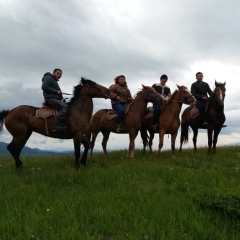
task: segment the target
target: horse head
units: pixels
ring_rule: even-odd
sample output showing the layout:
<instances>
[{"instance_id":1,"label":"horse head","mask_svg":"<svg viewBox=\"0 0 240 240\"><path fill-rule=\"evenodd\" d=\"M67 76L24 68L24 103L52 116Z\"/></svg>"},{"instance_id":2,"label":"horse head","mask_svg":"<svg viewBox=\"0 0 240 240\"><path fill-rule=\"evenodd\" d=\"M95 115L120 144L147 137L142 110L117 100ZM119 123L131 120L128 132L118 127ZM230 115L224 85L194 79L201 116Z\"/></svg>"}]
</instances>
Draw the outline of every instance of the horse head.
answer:
<instances>
[{"instance_id":1,"label":"horse head","mask_svg":"<svg viewBox=\"0 0 240 240\"><path fill-rule=\"evenodd\" d=\"M178 101L189 105L195 103L196 101L195 97L192 95L186 86L181 86L177 85L178 89L177 92L179 96L179 97Z\"/></svg>"},{"instance_id":2,"label":"horse head","mask_svg":"<svg viewBox=\"0 0 240 240\"><path fill-rule=\"evenodd\" d=\"M75 95L75 94L79 94L77 93L75 93L76 91L76 87L79 91L81 96L82 95L87 95L94 98L109 98L109 89L91 80L81 77L81 80L78 86L75 87L75 91L74 92L74 97Z\"/></svg>"},{"instance_id":3,"label":"horse head","mask_svg":"<svg viewBox=\"0 0 240 240\"><path fill-rule=\"evenodd\" d=\"M215 88L212 95L212 99L217 101L219 105L223 105L224 103L226 88L225 89L226 82L222 83L218 82L217 83L215 79Z\"/></svg>"},{"instance_id":4,"label":"horse head","mask_svg":"<svg viewBox=\"0 0 240 240\"><path fill-rule=\"evenodd\" d=\"M162 95L157 92L156 91L153 87L147 86L142 85L142 90L139 92L143 93L143 98L145 101L155 103L162 104L165 99Z\"/></svg>"}]
</instances>

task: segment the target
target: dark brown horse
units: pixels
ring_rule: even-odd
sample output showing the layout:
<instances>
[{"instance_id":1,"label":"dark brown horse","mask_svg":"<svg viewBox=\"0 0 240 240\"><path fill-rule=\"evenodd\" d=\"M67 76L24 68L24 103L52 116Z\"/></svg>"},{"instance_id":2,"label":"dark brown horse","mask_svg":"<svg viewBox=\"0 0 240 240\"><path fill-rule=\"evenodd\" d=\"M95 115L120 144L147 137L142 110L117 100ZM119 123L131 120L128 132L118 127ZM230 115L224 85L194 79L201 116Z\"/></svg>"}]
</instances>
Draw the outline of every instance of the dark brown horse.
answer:
<instances>
[{"instance_id":1,"label":"dark brown horse","mask_svg":"<svg viewBox=\"0 0 240 240\"><path fill-rule=\"evenodd\" d=\"M128 157L134 158L135 139L141 126L142 120L145 114L146 108L148 102L155 102L162 103L163 97L159 94L151 87L147 86L143 86L142 89L136 95L129 106L129 110L125 114L123 122L124 133L128 133L130 141L129 146ZM92 118L91 125L90 129L92 134L92 138L90 146L91 151L90 153L92 157L92 152L94 147L96 138L100 131L103 135L102 145L105 156L107 154L107 142L109 138L110 132L116 133L116 112L113 110L101 109L94 114ZM108 120L109 111L115 112L115 118Z\"/></svg>"},{"instance_id":2,"label":"dark brown horse","mask_svg":"<svg viewBox=\"0 0 240 240\"><path fill-rule=\"evenodd\" d=\"M105 87L98 84L90 80L82 78L79 85L75 86L73 96L69 103L69 109L67 114L67 118L64 124L66 125L67 129L60 132L51 132L54 121L55 117L53 116L49 117L44 120L36 117L36 112L38 108L31 106L22 105L15 108L10 111L3 110L0 114L0 131L2 130L4 121L7 129L13 137L12 141L7 147L15 161L16 167L20 168L22 167L22 163L19 157L22 149L33 132L35 132L52 138L69 139L73 139L74 144L75 162L75 167L79 168L80 148L80 144L83 143L85 147L84 153L81 159L81 164L86 165L88 144L82 136L87 132L91 118L93 109L93 102L92 98L108 98L109 90Z\"/></svg>"},{"instance_id":3,"label":"dark brown horse","mask_svg":"<svg viewBox=\"0 0 240 240\"><path fill-rule=\"evenodd\" d=\"M225 121L224 106L225 93L226 89L225 86L226 82L222 83L217 83L215 80L215 88L212 95L208 101L206 113L206 119L208 123L208 154L216 153L216 147L218 136ZM195 118L190 117L191 108L189 107L184 110L182 115L181 128L180 147L179 151L182 152L182 144L188 142L188 135L189 125L193 131L193 137L194 151L197 152L197 145L196 147L198 133L198 129L202 127L202 122L199 116Z\"/></svg>"},{"instance_id":4,"label":"dark brown horse","mask_svg":"<svg viewBox=\"0 0 240 240\"><path fill-rule=\"evenodd\" d=\"M175 156L175 143L178 131L180 125L180 121L179 116L183 103L187 104L191 104L197 100L193 96L185 86L178 86L177 84L178 89L173 92L168 101L164 106L161 111L160 116L158 120L159 138L159 143L158 150L156 153L156 157L160 156L161 149L163 146L164 134L171 134L171 142L172 156ZM144 119L142 126L140 130L143 143L143 153L145 153L145 149L148 142L151 152L152 150L152 141L154 137L154 132L152 126L152 115L149 114L149 117ZM149 138L147 132L151 133Z\"/></svg>"}]
</instances>

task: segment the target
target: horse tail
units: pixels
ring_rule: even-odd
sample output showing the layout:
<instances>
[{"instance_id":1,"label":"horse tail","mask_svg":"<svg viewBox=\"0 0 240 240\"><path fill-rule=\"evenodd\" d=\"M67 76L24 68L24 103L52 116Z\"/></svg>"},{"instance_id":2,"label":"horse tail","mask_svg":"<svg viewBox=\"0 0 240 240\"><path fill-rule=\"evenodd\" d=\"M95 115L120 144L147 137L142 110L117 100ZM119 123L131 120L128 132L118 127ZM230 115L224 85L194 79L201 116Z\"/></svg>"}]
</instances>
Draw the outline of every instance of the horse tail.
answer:
<instances>
[{"instance_id":1,"label":"horse tail","mask_svg":"<svg viewBox=\"0 0 240 240\"><path fill-rule=\"evenodd\" d=\"M182 125L181 126L181 133L180 142L187 143L188 141L189 126L190 125L184 124Z\"/></svg>"},{"instance_id":2,"label":"horse tail","mask_svg":"<svg viewBox=\"0 0 240 240\"><path fill-rule=\"evenodd\" d=\"M4 110L0 112L0 132L2 132L3 128L4 120L7 115L9 112L9 110Z\"/></svg>"}]
</instances>

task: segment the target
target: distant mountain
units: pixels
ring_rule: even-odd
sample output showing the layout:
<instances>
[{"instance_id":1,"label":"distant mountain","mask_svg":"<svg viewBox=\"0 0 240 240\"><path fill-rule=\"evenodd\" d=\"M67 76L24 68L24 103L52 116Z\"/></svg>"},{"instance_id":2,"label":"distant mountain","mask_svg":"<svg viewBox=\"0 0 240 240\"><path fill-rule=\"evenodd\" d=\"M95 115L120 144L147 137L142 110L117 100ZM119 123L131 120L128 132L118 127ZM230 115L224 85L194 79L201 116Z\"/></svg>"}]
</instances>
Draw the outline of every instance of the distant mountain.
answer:
<instances>
[{"instance_id":1,"label":"distant mountain","mask_svg":"<svg viewBox=\"0 0 240 240\"><path fill-rule=\"evenodd\" d=\"M69 154L73 154L73 150L71 151L57 151L43 150L36 148L30 148L26 146L25 146L22 151L21 154L34 155L60 155L64 154L68 155ZM10 154L7 148L8 143L0 142L0 155L8 155Z\"/></svg>"}]
</instances>

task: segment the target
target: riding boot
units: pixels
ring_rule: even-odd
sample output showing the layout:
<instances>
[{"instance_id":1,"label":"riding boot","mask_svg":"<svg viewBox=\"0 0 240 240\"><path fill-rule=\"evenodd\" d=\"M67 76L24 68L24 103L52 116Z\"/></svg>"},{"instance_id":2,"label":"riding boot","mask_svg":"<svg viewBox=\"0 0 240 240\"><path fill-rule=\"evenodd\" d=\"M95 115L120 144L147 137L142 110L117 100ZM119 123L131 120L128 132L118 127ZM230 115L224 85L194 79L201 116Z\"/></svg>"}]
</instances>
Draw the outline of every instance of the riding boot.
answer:
<instances>
[{"instance_id":1,"label":"riding boot","mask_svg":"<svg viewBox=\"0 0 240 240\"><path fill-rule=\"evenodd\" d=\"M62 131L66 129L67 128L61 125L61 120L56 118L55 117L55 121L52 129L52 132Z\"/></svg>"},{"instance_id":2,"label":"riding boot","mask_svg":"<svg viewBox=\"0 0 240 240\"><path fill-rule=\"evenodd\" d=\"M117 118L116 128L116 132L121 133L119 132L123 132L124 128L123 130L122 121L118 119Z\"/></svg>"}]
</instances>

